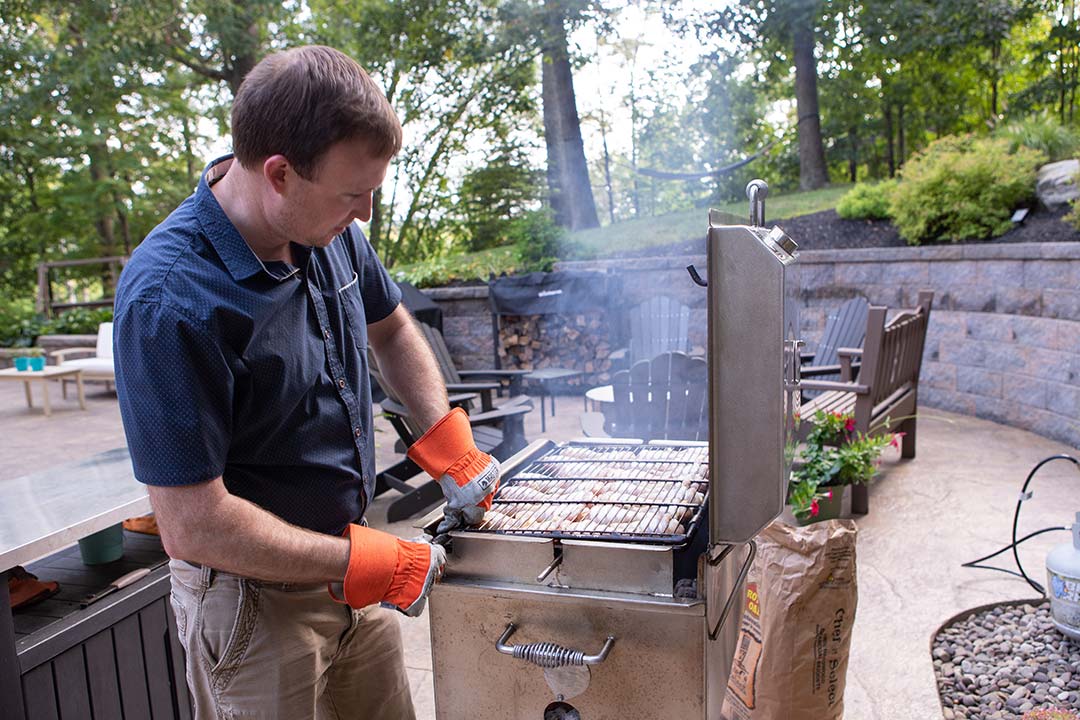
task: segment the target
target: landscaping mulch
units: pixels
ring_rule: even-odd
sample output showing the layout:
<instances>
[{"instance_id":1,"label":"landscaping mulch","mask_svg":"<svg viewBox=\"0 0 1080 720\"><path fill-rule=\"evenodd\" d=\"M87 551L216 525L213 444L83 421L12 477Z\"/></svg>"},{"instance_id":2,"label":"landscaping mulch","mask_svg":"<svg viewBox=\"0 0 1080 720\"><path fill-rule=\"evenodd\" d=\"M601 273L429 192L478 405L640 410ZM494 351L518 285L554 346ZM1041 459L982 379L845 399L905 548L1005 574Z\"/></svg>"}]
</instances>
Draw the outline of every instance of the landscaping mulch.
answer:
<instances>
[{"instance_id":1,"label":"landscaping mulch","mask_svg":"<svg viewBox=\"0 0 1080 720\"><path fill-rule=\"evenodd\" d=\"M1035 708L1055 708L1080 709L1080 645L1070 640L1053 626L1048 602L1036 603L1006 603L983 609L944 626L933 639L931 651L934 669L945 719L976 718L991 720L1018 719L1026 712Z\"/></svg>"},{"instance_id":2,"label":"landscaping mulch","mask_svg":"<svg viewBox=\"0 0 1080 720\"><path fill-rule=\"evenodd\" d=\"M766 221L768 226L779 225L796 241L803 250L894 247L907 245L891 222L884 220L846 220L839 217L834 209L793 218ZM1080 231L1063 219L1068 212L1067 208L1054 211L1034 209L1023 222L997 238L971 243L1068 242L1080 241ZM661 246L656 246L628 252L620 252L620 257L636 257L705 254L705 241L704 237Z\"/></svg>"}]
</instances>

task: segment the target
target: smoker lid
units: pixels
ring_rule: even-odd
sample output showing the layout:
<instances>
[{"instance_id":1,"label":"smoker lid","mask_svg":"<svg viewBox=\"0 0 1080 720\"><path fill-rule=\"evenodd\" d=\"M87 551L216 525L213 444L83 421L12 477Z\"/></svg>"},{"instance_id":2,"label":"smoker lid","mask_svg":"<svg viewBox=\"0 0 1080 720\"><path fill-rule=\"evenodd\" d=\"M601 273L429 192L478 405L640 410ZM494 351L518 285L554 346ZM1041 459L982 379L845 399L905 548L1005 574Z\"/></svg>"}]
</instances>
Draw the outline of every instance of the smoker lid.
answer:
<instances>
[{"instance_id":1,"label":"smoker lid","mask_svg":"<svg viewBox=\"0 0 1080 720\"><path fill-rule=\"evenodd\" d=\"M710 543L739 543L748 541L782 512L794 446L794 416L798 406L798 281L795 245L781 230L745 225L725 225L721 216L711 214L708 238L708 339L711 494L709 514Z\"/></svg>"}]
</instances>

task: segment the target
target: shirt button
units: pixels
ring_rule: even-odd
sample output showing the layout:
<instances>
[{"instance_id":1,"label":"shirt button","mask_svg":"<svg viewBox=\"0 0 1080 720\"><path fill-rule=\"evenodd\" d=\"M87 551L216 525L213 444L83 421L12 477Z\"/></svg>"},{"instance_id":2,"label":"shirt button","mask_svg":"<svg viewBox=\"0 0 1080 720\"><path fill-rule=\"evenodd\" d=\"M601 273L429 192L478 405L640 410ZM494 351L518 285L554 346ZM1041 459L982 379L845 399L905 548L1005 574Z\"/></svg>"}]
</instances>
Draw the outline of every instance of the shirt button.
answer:
<instances>
[{"instance_id":1,"label":"shirt button","mask_svg":"<svg viewBox=\"0 0 1080 720\"><path fill-rule=\"evenodd\" d=\"M338 379L338 387L344 389L346 383L344 379Z\"/></svg>"},{"instance_id":2,"label":"shirt button","mask_svg":"<svg viewBox=\"0 0 1080 720\"><path fill-rule=\"evenodd\" d=\"M327 339L329 339L331 334L330 335L330 331L328 329L324 329L324 337Z\"/></svg>"},{"instance_id":3,"label":"shirt button","mask_svg":"<svg viewBox=\"0 0 1080 720\"><path fill-rule=\"evenodd\" d=\"M362 433L361 428L358 426L354 428L354 433L355 437L359 438L360 437Z\"/></svg>"}]
</instances>

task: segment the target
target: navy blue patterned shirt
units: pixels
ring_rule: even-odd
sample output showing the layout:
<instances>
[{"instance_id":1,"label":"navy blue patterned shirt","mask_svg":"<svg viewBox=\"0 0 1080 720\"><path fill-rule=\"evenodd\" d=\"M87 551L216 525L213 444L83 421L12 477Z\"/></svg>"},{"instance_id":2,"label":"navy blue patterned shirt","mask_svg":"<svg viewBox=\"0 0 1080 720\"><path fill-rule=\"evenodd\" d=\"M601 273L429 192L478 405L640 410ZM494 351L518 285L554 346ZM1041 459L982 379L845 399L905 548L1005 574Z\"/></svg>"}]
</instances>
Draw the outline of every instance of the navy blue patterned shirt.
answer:
<instances>
[{"instance_id":1,"label":"navy blue patterned shirt","mask_svg":"<svg viewBox=\"0 0 1080 720\"><path fill-rule=\"evenodd\" d=\"M400 292L355 223L324 249L292 245L294 265L258 259L229 220L207 184L220 175L225 157L210 163L196 190L137 247L121 276L115 303L114 348L117 394L136 479L151 485L183 485L207 481L221 475L227 490L298 526L336 535L361 518L374 489L375 469L371 396L367 364L367 324L387 317L400 302Z\"/></svg>"}]
</instances>

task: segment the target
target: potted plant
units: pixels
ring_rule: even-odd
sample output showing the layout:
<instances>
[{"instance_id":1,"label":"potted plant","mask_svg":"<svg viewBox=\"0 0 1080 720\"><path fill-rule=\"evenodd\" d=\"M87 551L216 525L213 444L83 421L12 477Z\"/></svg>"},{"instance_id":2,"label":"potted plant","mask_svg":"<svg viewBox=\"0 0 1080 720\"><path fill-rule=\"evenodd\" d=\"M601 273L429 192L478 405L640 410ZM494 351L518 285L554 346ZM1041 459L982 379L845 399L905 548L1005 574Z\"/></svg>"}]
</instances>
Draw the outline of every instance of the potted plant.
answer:
<instances>
[{"instance_id":1,"label":"potted plant","mask_svg":"<svg viewBox=\"0 0 1080 720\"><path fill-rule=\"evenodd\" d=\"M808 436L789 486L789 499L796 520L802 524L839 517L844 486L859 483L869 483L877 473L880 453L888 446L897 447L904 433L873 435L856 433L854 417L848 413L818 411L814 417L814 428Z\"/></svg>"},{"instance_id":2,"label":"potted plant","mask_svg":"<svg viewBox=\"0 0 1080 720\"><path fill-rule=\"evenodd\" d=\"M46 360L44 349L39 347L34 347L27 349L27 353L29 362L29 369L33 371L39 371L44 370Z\"/></svg>"},{"instance_id":3,"label":"potted plant","mask_svg":"<svg viewBox=\"0 0 1080 720\"><path fill-rule=\"evenodd\" d=\"M15 348L11 350L11 355L13 359L14 366L17 371L28 371L30 368L30 354L27 348Z\"/></svg>"}]
</instances>

